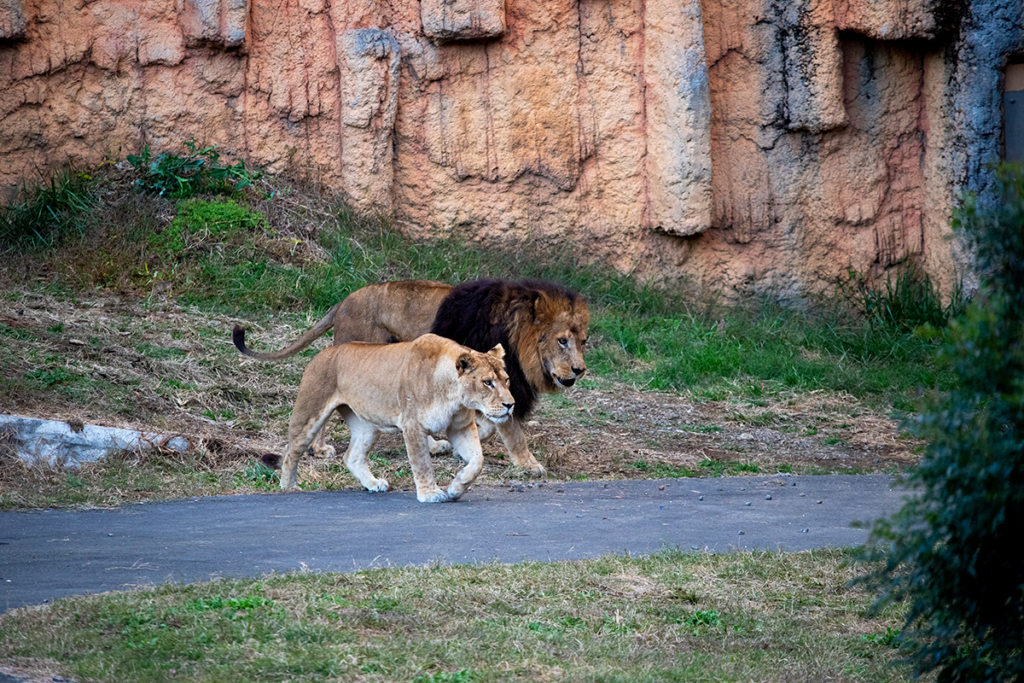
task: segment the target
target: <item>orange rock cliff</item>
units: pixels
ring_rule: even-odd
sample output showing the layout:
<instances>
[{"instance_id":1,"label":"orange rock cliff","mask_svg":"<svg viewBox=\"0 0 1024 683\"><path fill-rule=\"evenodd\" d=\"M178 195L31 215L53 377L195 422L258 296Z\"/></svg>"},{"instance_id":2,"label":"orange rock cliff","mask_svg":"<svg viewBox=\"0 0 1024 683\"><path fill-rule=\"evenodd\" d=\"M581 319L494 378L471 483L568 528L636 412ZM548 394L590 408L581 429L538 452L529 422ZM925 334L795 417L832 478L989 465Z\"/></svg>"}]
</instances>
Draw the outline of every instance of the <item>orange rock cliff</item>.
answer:
<instances>
[{"instance_id":1,"label":"orange rock cliff","mask_svg":"<svg viewBox=\"0 0 1024 683\"><path fill-rule=\"evenodd\" d=\"M143 148L178 151L193 136L275 173L314 177L345 194L357 208L391 212L402 231L423 236L457 230L484 244L574 245L576 252L648 278L678 279L736 297L758 291L796 300L852 270L881 280L905 263L918 263L947 291L969 268L969 258L949 236L949 213L964 191L984 188L1003 153L1004 91L1013 80L1004 76L1024 61L1022 2L1003 0L348 0L0 0L0 199L25 181L69 163L84 166Z\"/></svg>"}]
</instances>

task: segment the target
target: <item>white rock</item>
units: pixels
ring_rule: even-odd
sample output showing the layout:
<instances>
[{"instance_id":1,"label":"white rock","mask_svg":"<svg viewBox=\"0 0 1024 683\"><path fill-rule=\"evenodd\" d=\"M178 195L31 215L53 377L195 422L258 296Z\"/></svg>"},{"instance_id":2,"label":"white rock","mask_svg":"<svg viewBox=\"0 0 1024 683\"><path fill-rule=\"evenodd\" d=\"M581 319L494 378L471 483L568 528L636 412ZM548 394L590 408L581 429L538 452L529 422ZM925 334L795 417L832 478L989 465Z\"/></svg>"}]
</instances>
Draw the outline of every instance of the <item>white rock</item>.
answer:
<instances>
[{"instance_id":1,"label":"white rock","mask_svg":"<svg viewBox=\"0 0 1024 683\"><path fill-rule=\"evenodd\" d=\"M39 464L72 466L99 460L113 453L151 448L164 448L179 451L186 451L191 443L187 437L143 432L85 424L77 432L68 423L14 415L0 415L0 434L13 439L16 456L29 465Z\"/></svg>"}]
</instances>

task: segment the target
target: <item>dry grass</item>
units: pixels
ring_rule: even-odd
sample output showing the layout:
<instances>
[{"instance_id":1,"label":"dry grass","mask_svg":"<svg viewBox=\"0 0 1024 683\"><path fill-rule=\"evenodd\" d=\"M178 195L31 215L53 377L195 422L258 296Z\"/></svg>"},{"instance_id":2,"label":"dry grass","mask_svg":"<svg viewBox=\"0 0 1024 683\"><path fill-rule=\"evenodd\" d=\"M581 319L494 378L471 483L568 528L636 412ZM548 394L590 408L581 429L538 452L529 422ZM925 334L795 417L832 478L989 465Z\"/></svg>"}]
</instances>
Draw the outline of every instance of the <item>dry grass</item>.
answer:
<instances>
[{"instance_id":1,"label":"dry grass","mask_svg":"<svg viewBox=\"0 0 1024 683\"><path fill-rule=\"evenodd\" d=\"M165 455L91 465L72 472L0 464L0 508L58 505L108 505L128 500L271 490L276 485L258 465L261 454L282 452L291 408L302 371L312 351L276 364L239 357L231 342L231 329L235 323L247 326L252 343L260 348L278 348L315 322L311 314L282 314L257 323L231 314L203 312L156 296L144 301L110 295L70 296L16 287L0 297L0 346L8 360L0 369L0 412L188 436L194 447L177 462ZM900 437L897 422L849 396L823 392L766 397L756 400L701 401L685 395L643 390L593 377L565 394L543 398L528 428L531 446L555 479L607 479L787 472L803 473L895 471L916 462L915 443ZM339 420L331 432L340 456L328 463L308 457L301 462L300 480L307 489L339 489L358 485L341 463L348 432ZM375 450L375 468L397 488L410 488L413 483L400 438L382 437ZM485 443L485 468L478 485L499 485L523 478L523 472L509 465L500 442ZM460 463L443 455L436 460L440 480L453 476ZM319 348L331 341L328 334L318 342Z\"/></svg>"},{"instance_id":2,"label":"dry grass","mask_svg":"<svg viewBox=\"0 0 1024 683\"><path fill-rule=\"evenodd\" d=\"M184 677L192 681L311 680L408 681L664 681L668 680L763 681L908 681L907 670L891 666L897 654L888 644L899 614L868 615L869 596L849 584L863 570L846 551L824 550L799 554L743 553L720 556L667 552L644 558L613 556L585 562L416 567L337 574L304 574L180 586L62 600L43 609L17 609L0 617L0 658L23 672L118 681L161 681Z\"/></svg>"}]
</instances>

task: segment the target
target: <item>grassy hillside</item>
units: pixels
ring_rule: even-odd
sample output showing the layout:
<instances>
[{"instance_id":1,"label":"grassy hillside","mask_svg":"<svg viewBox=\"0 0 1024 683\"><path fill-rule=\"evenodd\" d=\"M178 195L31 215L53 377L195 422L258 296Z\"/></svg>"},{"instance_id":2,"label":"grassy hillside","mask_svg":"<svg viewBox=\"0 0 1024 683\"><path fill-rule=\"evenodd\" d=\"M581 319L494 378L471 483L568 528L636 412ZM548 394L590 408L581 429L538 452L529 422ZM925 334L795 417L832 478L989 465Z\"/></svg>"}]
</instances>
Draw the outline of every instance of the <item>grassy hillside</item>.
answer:
<instances>
[{"instance_id":1,"label":"grassy hillside","mask_svg":"<svg viewBox=\"0 0 1024 683\"><path fill-rule=\"evenodd\" d=\"M587 377L572 392L543 399L530 430L531 446L556 478L699 476L759 472L844 472L900 470L915 459L914 444L900 437L893 414L911 409L921 391L948 386L951 376L935 363L930 342L913 332L920 323L941 324L950 312L938 303L929 283L911 271L881 290L870 290L854 279L836 285L835 295L789 309L767 297L730 306L693 296L687 282L647 285L596 264L581 263L570 251L540 254L528 243L511 252L485 251L458 234L423 242L407 238L384 218L355 215L340 199L311 186L263 176L193 145L179 154L111 163L87 173L69 171L25 192L0 212L0 351L13 360L0 366L0 412L176 432L193 437L194 448L184 455L126 454L124 466L112 462L72 473L35 471L0 477L0 506L109 502L129 498L272 489L277 475L258 464L260 453L280 450L301 368L316 349L279 364L239 359L230 342L230 327L246 326L254 349L278 348L300 334L338 300L366 283L420 277L455 283L482 277L554 279L584 293L592 310ZM340 463L307 463L300 477L308 487L338 488L354 485ZM383 441L375 456L386 477L401 487L412 483L400 442ZM493 482L523 476L506 465L500 445L488 444L485 474ZM344 444L344 428L335 428L333 437ZM0 473L18 466L7 457ZM39 478L24 488L11 483Z\"/></svg>"}]
</instances>

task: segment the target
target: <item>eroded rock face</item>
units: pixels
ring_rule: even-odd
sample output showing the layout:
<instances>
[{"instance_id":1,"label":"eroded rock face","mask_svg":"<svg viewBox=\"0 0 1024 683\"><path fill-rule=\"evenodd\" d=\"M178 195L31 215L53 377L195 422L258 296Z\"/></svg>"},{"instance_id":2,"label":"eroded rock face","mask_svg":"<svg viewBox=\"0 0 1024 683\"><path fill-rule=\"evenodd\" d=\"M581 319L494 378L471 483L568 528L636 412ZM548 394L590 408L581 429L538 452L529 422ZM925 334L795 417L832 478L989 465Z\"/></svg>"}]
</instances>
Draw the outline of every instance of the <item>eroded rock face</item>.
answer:
<instances>
[{"instance_id":1,"label":"eroded rock face","mask_svg":"<svg viewBox=\"0 0 1024 683\"><path fill-rule=\"evenodd\" d=\"M1020 0L614 0L400 0L388 4L365 0L0 0L0 189L9 193L33 174L71 162L86 165L142 148L178 150L192 136L276 173L307 175L345 192L357 208L393 212L403 230L422 235L458 231L483 243L573 244L578 252L650 278L681 278L726 293L764 291L795 299L853 271L882 280L892 269L915 260L948 289L966 260L947 239L950 208L963 189L983 186L1000 149L1000 69L1007 56L1023 51Z\"/></svg>"}]
</instances>

